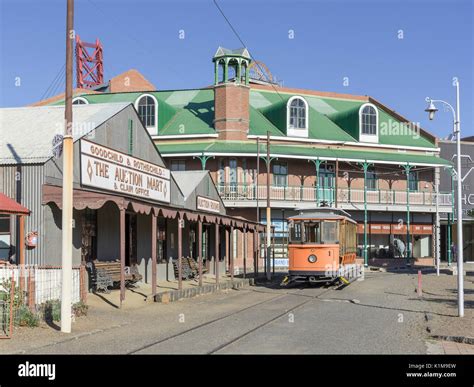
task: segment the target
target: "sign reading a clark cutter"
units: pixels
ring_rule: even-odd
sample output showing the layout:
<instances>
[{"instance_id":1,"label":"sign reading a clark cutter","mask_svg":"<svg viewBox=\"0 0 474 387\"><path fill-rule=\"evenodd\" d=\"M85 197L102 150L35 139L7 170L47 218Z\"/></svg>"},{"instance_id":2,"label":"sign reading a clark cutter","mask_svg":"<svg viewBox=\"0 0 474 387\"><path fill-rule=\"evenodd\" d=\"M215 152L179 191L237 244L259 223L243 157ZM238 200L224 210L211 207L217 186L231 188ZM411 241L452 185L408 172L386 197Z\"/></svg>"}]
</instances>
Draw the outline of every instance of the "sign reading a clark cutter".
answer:
<instances>
[{"instance_id":1,"label":"sign reading a clark cutter","mask_svg":"<svg viewBox=\"0 0 474 387\"><path fill-rule=\"evenodd\" d=\"M220 211L220 202L215 200L200 196L197 196L197 209L200 210L211 212L219 213Z\"/></svg>"},{"instance_id":2,"label":"sign reading a clark cutter","mask_svg":"<svg viewBox=\"0 0 474 387\"><path fill-rule=\"evenodd\" d=\"M120 194L129 195L145 199L170 203L170 171L162 167L97 144L86 140L81 140L81 185L94 187Z\"/></svg>"}]
</instances>

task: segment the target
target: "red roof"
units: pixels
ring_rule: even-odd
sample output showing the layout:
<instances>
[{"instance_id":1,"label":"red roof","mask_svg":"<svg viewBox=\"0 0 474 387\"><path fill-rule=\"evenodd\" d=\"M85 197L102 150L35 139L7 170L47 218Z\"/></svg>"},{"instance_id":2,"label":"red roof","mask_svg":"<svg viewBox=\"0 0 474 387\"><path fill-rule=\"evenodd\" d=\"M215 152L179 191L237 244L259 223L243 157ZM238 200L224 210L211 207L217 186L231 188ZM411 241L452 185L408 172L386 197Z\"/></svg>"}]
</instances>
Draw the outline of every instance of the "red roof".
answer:
<instances>
[{"instance_id":1,"label":"red roof","mask_svg":"<svg viewBox=\"0 0 474 387\"><path fill-rule=\"evenodd\" d=\"M30 211L30 210L15 201L2 193L0 193L0 214L4 213L11 214L24 214L29 215Z\"/></svg>"}]
</instances>

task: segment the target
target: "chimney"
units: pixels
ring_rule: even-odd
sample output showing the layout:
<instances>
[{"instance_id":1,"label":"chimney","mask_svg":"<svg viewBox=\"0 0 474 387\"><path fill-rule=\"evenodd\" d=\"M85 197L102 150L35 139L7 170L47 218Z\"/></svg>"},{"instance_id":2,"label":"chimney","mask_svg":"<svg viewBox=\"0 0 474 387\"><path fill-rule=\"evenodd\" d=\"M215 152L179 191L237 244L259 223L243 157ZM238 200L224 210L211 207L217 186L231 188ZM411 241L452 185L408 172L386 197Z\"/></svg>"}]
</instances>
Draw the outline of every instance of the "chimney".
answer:
<instances>
[{"instance_id":1,"label":"chimney","mask_svg":"<svg viewBox=\"0 0 474 387\"><path fill-rule=\"evenodd\" d=\"M249 128L249 74L248 70L251 59L247 49L230 50L219 47L213 59L215 66L214 107L215 114L214 119L214 125L220 140L246 140Z\"/></svg>"}]
</instances>

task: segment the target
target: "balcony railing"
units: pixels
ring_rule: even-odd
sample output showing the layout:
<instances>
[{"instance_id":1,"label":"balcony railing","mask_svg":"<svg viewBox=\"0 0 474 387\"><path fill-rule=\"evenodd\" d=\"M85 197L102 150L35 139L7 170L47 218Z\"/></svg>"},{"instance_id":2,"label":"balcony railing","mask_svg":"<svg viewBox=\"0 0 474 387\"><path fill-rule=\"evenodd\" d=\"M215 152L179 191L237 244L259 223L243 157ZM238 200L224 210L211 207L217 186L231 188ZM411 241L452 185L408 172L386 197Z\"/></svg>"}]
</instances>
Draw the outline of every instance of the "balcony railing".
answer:
<instances>
[{"instance_id":1,"label":"balcony railing","mask_svg":"<svg viewBox=\"0 0 474 387\"><path fill-rule=\"evenodd\" d=\"M335 188L321 188L302 186L270 186L270 199L277 201L310 202L317 202L321 203L325 202L330 205L335 203ZM267 189L266 185L248 185L229 184L217 186L218 190L223 200L228 201L252 201L257 199L262 200L266 200L267 196ZM407 205L407 192L403 190L367 190L366 195L367 204L396 205ZM337 200L338 204L364 204L364 189L359 189L339 188L337 192ZM432 206L436 205L436 193L432 192L423 192L410 192L408 195L410 205L421 205ZM439 193L438 206L452 206L452 197L451 193Z\"/></svg>"}]
</instances>

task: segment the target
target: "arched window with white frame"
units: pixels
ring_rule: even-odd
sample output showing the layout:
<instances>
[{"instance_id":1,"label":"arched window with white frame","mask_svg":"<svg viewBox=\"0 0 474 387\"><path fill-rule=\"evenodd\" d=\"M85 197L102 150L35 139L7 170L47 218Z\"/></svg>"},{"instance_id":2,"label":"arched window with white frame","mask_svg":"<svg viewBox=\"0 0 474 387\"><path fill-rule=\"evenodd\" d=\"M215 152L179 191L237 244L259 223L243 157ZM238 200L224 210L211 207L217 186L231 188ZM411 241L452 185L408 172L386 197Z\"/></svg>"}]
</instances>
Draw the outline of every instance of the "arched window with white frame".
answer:
<instances>
[{"instance_id":1,"label":"arched window with white frame","mask_svg":"<svg viewBox=\"0 0 474 387\"><path fill-rule=\"evenodd\" d=\"M359 140L363 142L378 142L378 111L376 107L372 104L367 103L362 105L359 110Z\"/></svg>"},{"instance_id":2,"label":"arched window with white frame","mask_svg":"<svg viewBox=\"0 0 474 387\"><path fill-rule=\"evenodd\" d=\"M87 104L89 103L85 98L81 97L75 97L74 99L73 97L72 104L75 105Z\"/></svg>"},{"instance_id":3,"label":"arched window with white frame","mask_svg":"<svg viewBox=\"0 0 474 387\"><path fill-rule=\"evenodd\" d=\"M297 96L293 96L288 100L287 107L287 136L304 137L308 137L308 105L305 99L301 97Z\"/></svg>"},{"instance_id":4,"label":"arched window with white frame","mask_svg":"<svg viewBox=\"0 0 474 387\"><path fill-rule=\"evenodd\" d=\"M141 120L143 124L148 130L150 134L154 135L158 134L158 102L156 98L152 95L148 94L144 94L137 99L135 103L135 107Z\"/></svg>"}]
</instances>

